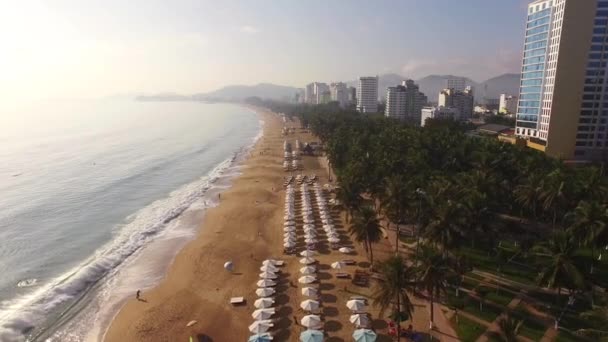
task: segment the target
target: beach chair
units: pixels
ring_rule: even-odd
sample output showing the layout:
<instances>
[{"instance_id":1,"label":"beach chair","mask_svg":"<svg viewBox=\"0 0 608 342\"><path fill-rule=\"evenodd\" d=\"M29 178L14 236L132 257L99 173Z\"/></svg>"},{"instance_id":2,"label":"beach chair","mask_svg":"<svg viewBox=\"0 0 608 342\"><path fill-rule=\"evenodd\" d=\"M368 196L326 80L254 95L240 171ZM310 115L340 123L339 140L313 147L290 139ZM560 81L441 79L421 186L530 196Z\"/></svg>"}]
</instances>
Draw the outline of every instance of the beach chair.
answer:
<instances>
[{"instance_id":1,"label":"beach chair","mask_svg":"<svg viewBox=\"0 0 608 342\"><path fill-rule=\"evenodd\" d=\"M350 259L344 259L346 260L342 260L342 264L343 263L346 265L354 265L357 263L354 260Z\"/></svg>"},{"instance_id":2,"label":"beach chair","mask_svg":"<svg viewBox=\"0 0 608 342\"><path fill-rule=\"evenodd\" d=\"M346 279L350 278L351 277L349 273L341 272L335 274L337 278Z\"/></svg>"},{"instance_id":3,"label":"beach chair","mask_svg":"<svg viewBox=\"0 0 608 342\"><path fill-rule=\"evenodd\" d=\"M230 304L234 306L243 305L247 302L246 301L244 297L232 297L230 300Z\"/></svg>"}]
</instances>

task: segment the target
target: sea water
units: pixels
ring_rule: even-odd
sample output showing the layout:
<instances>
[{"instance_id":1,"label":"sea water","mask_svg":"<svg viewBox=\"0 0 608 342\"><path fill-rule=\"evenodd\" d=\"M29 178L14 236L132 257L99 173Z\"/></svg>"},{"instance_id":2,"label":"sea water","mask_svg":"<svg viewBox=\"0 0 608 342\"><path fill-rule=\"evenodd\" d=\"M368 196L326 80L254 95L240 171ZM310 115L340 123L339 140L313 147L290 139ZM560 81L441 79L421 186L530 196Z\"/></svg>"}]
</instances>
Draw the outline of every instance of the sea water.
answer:
<instances>
[{"instance_id":1,"label":"sea water","mask_svg":"<svg viewBox=\"0 0 608 342\"><path fill-rule=\"evenodd\" d=\"M261 123L257 115L249 109L233 105L190 102L146 102L116 99L93 101L46 101L1 111L0 116L0 341L96 341L101 339L108 324L126 298L137 290L151 287L161 279L175 253L197 232L206 208L214 206L217 193L230 186L230 179L239 173L238 161L261 133Z\"/></svg>"}]
</instances>

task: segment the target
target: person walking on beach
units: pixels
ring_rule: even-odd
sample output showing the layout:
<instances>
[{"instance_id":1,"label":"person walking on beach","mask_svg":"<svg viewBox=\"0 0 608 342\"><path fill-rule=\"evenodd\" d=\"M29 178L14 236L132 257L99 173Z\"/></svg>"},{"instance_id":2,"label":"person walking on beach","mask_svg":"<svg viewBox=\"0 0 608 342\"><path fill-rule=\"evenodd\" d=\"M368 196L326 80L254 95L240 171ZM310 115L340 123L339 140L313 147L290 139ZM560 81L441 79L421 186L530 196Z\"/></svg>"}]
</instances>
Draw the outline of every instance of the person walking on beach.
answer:
<instances>
[{"instance_id":1,"label":"person walking on beach","mask_svg":"<svg viewBox=\"0 0 608 342\"><path fill-rule=\"evenodd\" d=\"M139 302L140 298L141 290L140 292L139 288L136 293L136 298Z\"/></svg>"}]
</instances>

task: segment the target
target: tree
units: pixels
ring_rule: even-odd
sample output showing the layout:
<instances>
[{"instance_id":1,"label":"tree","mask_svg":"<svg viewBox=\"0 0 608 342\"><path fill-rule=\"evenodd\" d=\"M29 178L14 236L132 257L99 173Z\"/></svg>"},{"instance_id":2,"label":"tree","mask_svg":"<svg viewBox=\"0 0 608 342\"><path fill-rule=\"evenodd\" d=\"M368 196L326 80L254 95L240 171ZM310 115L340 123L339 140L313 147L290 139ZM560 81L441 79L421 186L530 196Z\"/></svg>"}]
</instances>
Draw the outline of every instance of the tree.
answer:
<instances>
[{"instance_id":1,"label":"tree","mask_svg":"<svg viewBox=\"0 0 608 342\"><path fill-rule=\"evenodd\" d=\"M499 333L494 333L492 337L500 341L509 342L518 342L517 336L520 330L523 323L523 320L516 319L510 315L502 316L498 321Z\"/></svg>"},{"instance_id":2,"label":"tree","mask_svg":"<svg viewBox=\"0 0 608 342\"><path fill-rule=\"evenodd\" d=\"M425 237L430 241L441 246L443 252L443 256L447 259L448 250L457 247L460 243L463 236L463 221L462 216L464 209L461 204L452 200L448 200L445 202L439 203L435 203L435 207L433 211L432 217L424 229Z\"/></svg>"},{"instance_id":3,"label":"tree","mask_svg":"<svg viewBox=\"0 0 608 342\"><path fill-rule=\"evenodd\" d=\"M568 288L570 290L580 289L584 287L584 278L578 267L574 262L573 257L576 250L576 246L571 235L563 231L554 231L550 238L545 242L543 242L533 248L533 251L543 260L542 269L537 279L539 285L557 290L557 300L559 300L562 287Z\"/></svg>"},{"instance_id":4,"label":"tree","mask_svg":"<svg viewBox=\"0 0 608 342\"><path fill-rule=\"evenodd\" d=\"M608 218L606 206L594 201L593 202L581 201L575 209L575 210L567 215L571 222L568 230L575 240L581 246L590 246L592 251L592 256L590 273L593 273L595 254L596 248L600 248L606 245L608 234L608 229L607 224Z\"/></svg>"},{"instance_id":5,"label":"tree","mask_svg":"<svg viewBox=\"0 0 608 342\"><path fill-rule=\"evenodd\" d=\"M399 225L405 218L409 206L408 190L406 182L402 175L394 175L387 180L385 188L386 190L381 200L381 208L384 212L389 222L394 222L397 228L396 231L395 252L398 253L399 249L399 242L400 232Z\"/></svg>"},{"instance_id":6,"label":"tree","mask_svg":"<svg viewBox=\"0 0 608 342\"><path fill-rule=\"evenodd\" d=\"M436 299L447 292L448 281L451 271L445 258L434 248L430 246L423 246L421 249L421 254L418 265L416 266L417 272L417 277L418 285L422 290L426 291L430 301L430 328L433 329L434 317L434 303Z\"/></svg>"},{"instance_id":7,"label":"tree","mask_svg":"<svg viewBox=\"0 0 608 342\"><path fill-rule=\"evenodd\" d=\"M381 281L377 282L375 290L373 294L374 304L380 308L382 315L389 307L393 306L396 319L398 336L401 336L400 329L401 315L405 314L410 318L414 308L407 293L414 290L415 286L415 270L407 266L406 262L401 255L395 255L378 264Z\"/></svg>"},{"instance_id":8,"label":"tree","mask_svg":"<svg viewBox=\"0 0 608 342\"><path fill-rule=\"evenodd\" d=\"M581 313L580 318L584 320L589 326L588 328L578 329L577 334L591 338L598 341L604 342L608 341L608 298L604 295L601 299L601 305L594 305L592 309Z\"/></svg>"},{"instance_id":9,"label":"tree","mask_svg":"<svg viewBox=\"0 0 608 342\"><path fill-rule=\"evenodd\" d=\"M346 221L349 222L349 216L352 217L353 213L361 206L362 200L360 194L360 190L355 183L346 180L342 180L339 187L336 192L337 199L342 203L346 210Z\"/></svg>"},{"instance_id":10,"label":"tree","mask_svg":"<svg viewBox=\"0 0 608 342\"><path fill-rule=\"evenodd\" d=\"M563 216L563 211L566 206L567 198L566 180L568 175L560 168L558 168L546 175L544 180L543 180L539 198L542 204L542 208L552 216L552 226L554 230L557 223L558 217Z\"/></svg>"},{"instance_id":11,"label":"tree","mask_svg":"<svg viewBox=\"0 0 608 342\"><path fill-rule=\"evenodd\" d=\"M364 206L355 212L354 218L349 230L351 234L357 242L364 243L367 251L369 251L370 262L373 266L373 252L372 245L381 240L383 234L381 228L380 224L375 211L370 207Z\"/></svg>"}]
</instances>

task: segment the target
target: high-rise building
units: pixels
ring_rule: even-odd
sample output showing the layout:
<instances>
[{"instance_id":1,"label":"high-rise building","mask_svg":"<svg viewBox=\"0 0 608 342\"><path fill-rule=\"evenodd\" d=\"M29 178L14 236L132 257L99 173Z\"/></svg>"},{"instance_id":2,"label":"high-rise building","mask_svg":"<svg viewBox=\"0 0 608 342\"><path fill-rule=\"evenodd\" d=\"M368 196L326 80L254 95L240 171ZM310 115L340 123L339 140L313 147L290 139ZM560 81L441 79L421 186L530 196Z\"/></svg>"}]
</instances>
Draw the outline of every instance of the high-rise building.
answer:
<instances>
[{"instance_id":1,"label":"high-rise building","mask_svg":"<svg viewBox=\"0 0 608 342\"><path fill-rule=\"evenodd\" d=\"M500 113L509 114L514 114L517 110L517 104L518 100L517 96L513 96L505 94L501 94L500 98L499 111Z\"/></svg>"},{"instance_id":2,"label":"high-rise building","mask_svg":"<svg viewBox=\"0 0 608 342\"><path fill-rule=\"evenodd\" d=\"M336 82L338 83L331 83L330 86L331 101L334 101L339 103L340 107L345 108L348 104L348 89L346 84L341 82Z\"/></svg>"},{"instance_id":3,"label":"high-rise building","mask_svg":"<svg viewBox=\"0 0 608 342\"><path fill-rule=\"evenodd\" d=\"M608 154L608 101L607 77L608 47L607 35L608 31L608 1L599 0L536 0L528 5L520 92L517 112L516 135L528 140L528 146L542 150L550 155L566 159L607 160Z\"/></svg>"},{"instance_id":4,"label":"high-rise building","mask_svg":"<svg viewBox=\"0 0 608 342\"><path fill-rule=\"evenodd\" d=\"M446 88L449 89L454 89L455 91L462 92L465 90L466 84L466 79L462 77L449 77L447 80L447 84Z\"/></svg>"},{"instance_id":5,"label":"high-rise building","mask_svg":"<svg viewBox=\"0 0 608 342\"><path fill-rule=\"evenodd\" d=\"M466 87L463 92L450 88L442 90L439 95L438 104L440 107L455 108L459 110L461 120L467 120L472 118L473 111L474 107L474 99L473 92L471 87Z\"/></svg>"},{"instance_id":6,"label":"high-rise building","mask_svg":"<svg viewBox=\"0 0 608 342\"><path fill-rule=\"evenodd\" d=\"M426 107L422 108L421 113L421 120L420 125L425 127L426 119L447 119L460 120L460 114L459 109L440 106L438 107Z\"/></svg>"},{"instance_id":7,"label":"high-rise building","mask_svg":"<svg viewBox=\"0 0 608 342\"><path fill-rule=\"evenodd\" d=\"M349 105L353 105L357 104L357 91L355 87L349 87L348 90L348 99Z\"/></svg>"},{"instance_id":8,"label":"high-rise building","mask_svg":"<svg viewBox=\"0 0 608 342\"><path fill-rule=\"evenodd\" d=\"M314 82L307 85L305 89L305 93L304 97L306 103L313 104L319 104L323 103L324 96L323 98L325 92L329 92L329 86L325 83L318 82Z\"/></svg>"},{"instance_id":9,"label":"high-rise building","mask_svg":"<svg viewBox=\"0 0 608 342\"><path fill-rule=\"evenodd\" d=\"M329 102L330 97L328 97L329 91L329 87L326 83L316 82L314 84L314 99L313 103L316 104L320 104Z\"/></svg>"},{"instance_id":10,"label":"high-rise building","mask_svg":"<svg viewBox=\"0 0 608 342\"><path fill-rule=\"evenodd\" d=\"M419 91L419 87L415 84L413 80L402 81L402 85L387 88L385 115L387 117L403 120L407 120L418 125L421 120L421 111L423 107L427 102L427 97Z\"/></svg>"},{"instance_id":11,"label":"high-rise building","mask_svg":"<svg viewBox=\"0 0 608 342\"><path fill-rule=\"evenodd\" d=\"M313 103L314 95L314 83L309 83L311 84L306 85L304 93L304 103L312 104Z\"/></svg>"},{"instance_id":12,"label":"high-rise building","mask_svg":"<svg viewBox=\"0 0 608 342\"><path fill-rule=\"evenodd\" d=\"M388 87L387 90L386 100L385 115L386 117L395 119L404 120L406 119L407 103L407 91L406 87L402 85L399 85L394 87Z\"/></svg>"},{"instance_id":13,"label":"high-rise building","mask_svg":"<svg viewBox=\"0 0 608 342\"><path fill-rule=\"evenodd\" d=\"M378 76L373 77L359 77L359 85L357 89L357 111L364 113L376 113L378 110Z\"/></svg>"}]
</instances>

